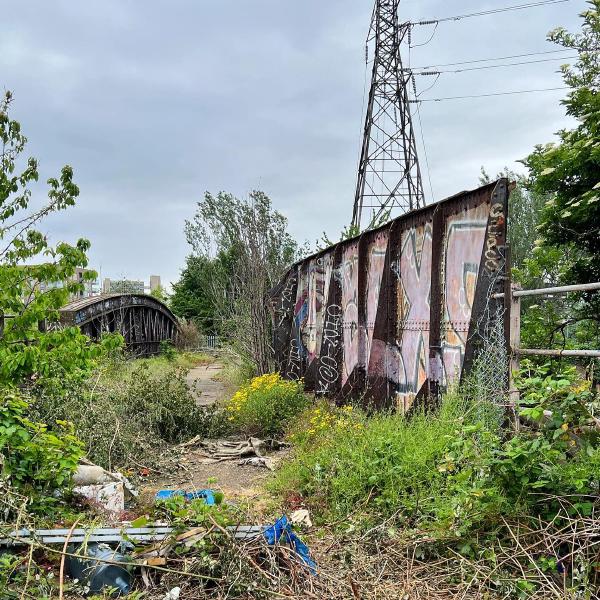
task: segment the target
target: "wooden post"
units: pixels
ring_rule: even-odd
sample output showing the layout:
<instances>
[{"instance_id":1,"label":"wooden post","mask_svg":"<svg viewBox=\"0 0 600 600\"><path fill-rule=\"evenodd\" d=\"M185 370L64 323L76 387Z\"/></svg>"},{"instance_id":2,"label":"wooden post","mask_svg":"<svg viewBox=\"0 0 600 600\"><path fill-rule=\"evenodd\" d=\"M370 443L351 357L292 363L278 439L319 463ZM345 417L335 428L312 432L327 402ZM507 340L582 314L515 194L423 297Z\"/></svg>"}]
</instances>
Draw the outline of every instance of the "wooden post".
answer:
<instances>
[{"instance_id":1,"label":"wooden post","mask_svg":"<svg viewBox=\"0 0 600 600\"><path fill-rule=\"evenodd\" d=\"M510 352L509 369L509 400L515 419L515 429L519 429L518 407L519 403L519 391L516 387L514 380L514 372L519 370L520 364L518 350L520 346L520 337L521 303L520 296L515 296L514 292L520 288L517 284L510 285L509 310L510 314L509 333Z\"/></svg>"}]
</instances>

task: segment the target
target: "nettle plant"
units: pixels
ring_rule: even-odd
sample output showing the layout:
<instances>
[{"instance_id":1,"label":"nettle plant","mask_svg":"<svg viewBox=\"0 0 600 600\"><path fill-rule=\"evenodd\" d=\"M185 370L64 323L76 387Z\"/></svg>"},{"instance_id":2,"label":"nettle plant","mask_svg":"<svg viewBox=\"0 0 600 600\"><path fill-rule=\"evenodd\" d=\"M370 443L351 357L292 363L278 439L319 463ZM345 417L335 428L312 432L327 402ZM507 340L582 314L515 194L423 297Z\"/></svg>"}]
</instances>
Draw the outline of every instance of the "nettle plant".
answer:
<instances>
[{"instance_id":1,"label":"nettle plant","mask_svg":"<svg viewBox=\"0 0 600 600\"><path fill-rule=\"evenodd\" d=\"M89 240L79 239L74 246L63 242L51 247L45 234L35 229L40 221L50 214L73 206L80 191L73 181L72 167L64 166L59 177L48 179L48 202L38 209L31 209L31 185L39 179L38 163L35 158L22 159L27 141L18 122L9 116L12 94L8 91L0 102L0 313L4 318L4 326L0 336L0 386L25 386L29 384L53 383L59 385L69 378L84 376L88 373L94 361L106 348L120 345L119 339L112 338L101 344L93 344L75 328L53 329L50 324L58 321L58 310L68 302L69 296L81 290L83 283L71 280L78 267L87 268L86 252L90 246ZM86 272L83 277L84 282L95 278L95 272Z\"/></svg>"}]
</instances>

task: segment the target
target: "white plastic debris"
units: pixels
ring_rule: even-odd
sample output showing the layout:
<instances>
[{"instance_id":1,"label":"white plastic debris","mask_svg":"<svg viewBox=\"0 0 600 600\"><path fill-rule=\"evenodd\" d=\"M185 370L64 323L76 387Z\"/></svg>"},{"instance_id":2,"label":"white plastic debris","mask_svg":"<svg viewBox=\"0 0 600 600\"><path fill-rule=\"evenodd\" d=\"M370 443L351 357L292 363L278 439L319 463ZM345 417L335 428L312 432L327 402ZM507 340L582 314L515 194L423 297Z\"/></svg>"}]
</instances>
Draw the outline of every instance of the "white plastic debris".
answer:
<instances>
[{"instance_id":1,"label":"white plastic debris","mask_svg":"<svg viewBox=\"0 0 600 600\"><path fill-rule=\"evenodd\" d=\"M294 511L290 515L290 520L293 524L306 526L307 527L312 527L312 523L308 509L299 509Z\"/></svg>"},{"instance_id":2,"label":"white plastic debris","mask_svg":"<svg viewBox=\"0 0 600 600\"><path fill-rule=\"evenodd\" d=\"M123 483L114 481L108 483L93 485L87 485L77 486L73 488L73 492L90 500L97 503L109 512L118 513L123 512L125 507L124 488Z\"/></svg>"},{"instance_id":3,"label":"white plastic debris","mask_svg":"<svg viewBox=\"0 0 600 600\"><path fill-rule=\"evenodd\" d=\"M163 600L178 600L180 596L181 588L179 587L174 587L164 596Z\"/></svg>"},{"instance_id":4,"label":"white plastic debris","mask_svg":"<svg viewBox=\"0 0 600 600\"><path fill-rule=\"evenodd\" d=\"M115 480L111 473L108 472L100 466L91 464L79 464L73 476L73 482L78 486L97 485L111 482Z\"/></svg>"}]
</instances>

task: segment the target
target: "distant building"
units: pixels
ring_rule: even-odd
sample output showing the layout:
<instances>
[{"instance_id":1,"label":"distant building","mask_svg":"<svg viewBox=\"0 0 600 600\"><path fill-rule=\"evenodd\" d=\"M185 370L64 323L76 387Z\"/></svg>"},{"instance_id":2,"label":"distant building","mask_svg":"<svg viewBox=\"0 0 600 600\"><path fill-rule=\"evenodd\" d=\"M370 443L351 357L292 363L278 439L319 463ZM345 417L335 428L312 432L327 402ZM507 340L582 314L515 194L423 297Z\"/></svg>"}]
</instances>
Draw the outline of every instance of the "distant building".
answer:
<instances>
[{"instance_id":1,"label":"distant building","mask_svg":"<svg viewBox=\"0 0 600 600\"><path fill-rule=\"evenodd\" d=\"M144 281L140 280L121 279L117 280L113 280L109 278L103 279L102 292L106 294L110 293L129 294L144 294L146 290L153 291L161 286L161 278L157 275L151 275L150 278L149 285L146 285Z\"/></svg>"},{"instance_id":2,"label":"distant building","mask_svg":"<svg viewBox=\"0 0 600 600\"><path fill-rule=\"evenodd\" d=\"M144 282L140 280L128 280L130 279L112 280L105 277L103 284L103 292L106 293L135 294L144 294Z\"/></svg>"},{"instance_id":3,"label":"distant building","mask_svg":"<svg viewBox=\"0 0 600 600\"><path fill-rule=\"evenodd\" d=\"M161 287L161 277L157 275L151 275L150 278L150 283L149 287L151 292Z\"/></svg>"},{"instance_id":4,"label":"distant building","mask_svg":"<svg viewBox=\"0 0 600 600\"><path fill-rule=\"evenodd\" d=\"M69 282L76 282L83 285L83 289L74 294L70 294L70 299L84 298L99 294L99 284L97 279L85 281L84 280L85 273L86 274L95 272L92 269L76 268L75 272L72 277L69 278ZM64 287L64 282L38 282L38 289L42 292L52 289L60 288Z\"/></svg>"}]
</instances>

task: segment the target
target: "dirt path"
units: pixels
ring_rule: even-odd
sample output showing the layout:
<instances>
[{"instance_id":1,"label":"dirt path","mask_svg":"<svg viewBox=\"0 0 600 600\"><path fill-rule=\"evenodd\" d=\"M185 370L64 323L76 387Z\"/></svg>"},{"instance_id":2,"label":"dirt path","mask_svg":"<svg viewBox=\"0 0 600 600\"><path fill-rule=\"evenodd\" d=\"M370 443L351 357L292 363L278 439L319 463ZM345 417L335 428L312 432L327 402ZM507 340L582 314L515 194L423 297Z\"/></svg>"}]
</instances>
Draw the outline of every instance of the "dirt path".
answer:
<instances>
[{"instance_id":1,"label":"dirt path","mask_svg":"<svg viewBox=\"0 0 600 600\"><path fill-rule=\"evenodd\" d=\"M271 472L265 468L238 464L239 460L230 460L207 464L203 461L208 457L199 449L192 446L182 451L177 468L173 469L172 473L165 473L152 477L142 493L149 501L159 489L182 489L189 491L208 487L221 490L227 498L258 498L261 493L261 485ZM218 377L223 368L219 362L192 368L186 378L188 385L198 404L202 406L209 406L226 398L229 394L226 385ZM275 464L286 453L279 451L272 454Z\"/></svg>"},{"instance_id":2,"label":"dirt path","mask_svg":"<svg viewBox=\"0 0 600 600\"><path fill-rule=\"evenodd\" d=\"M211 405L223 399L226 394L225 384L217 378L223 369L223 365L216 363L205 364L191 369L187 375L186 380L191 391L195 397L199 405L206 406Z\"/></svg>"}]
</instances>

